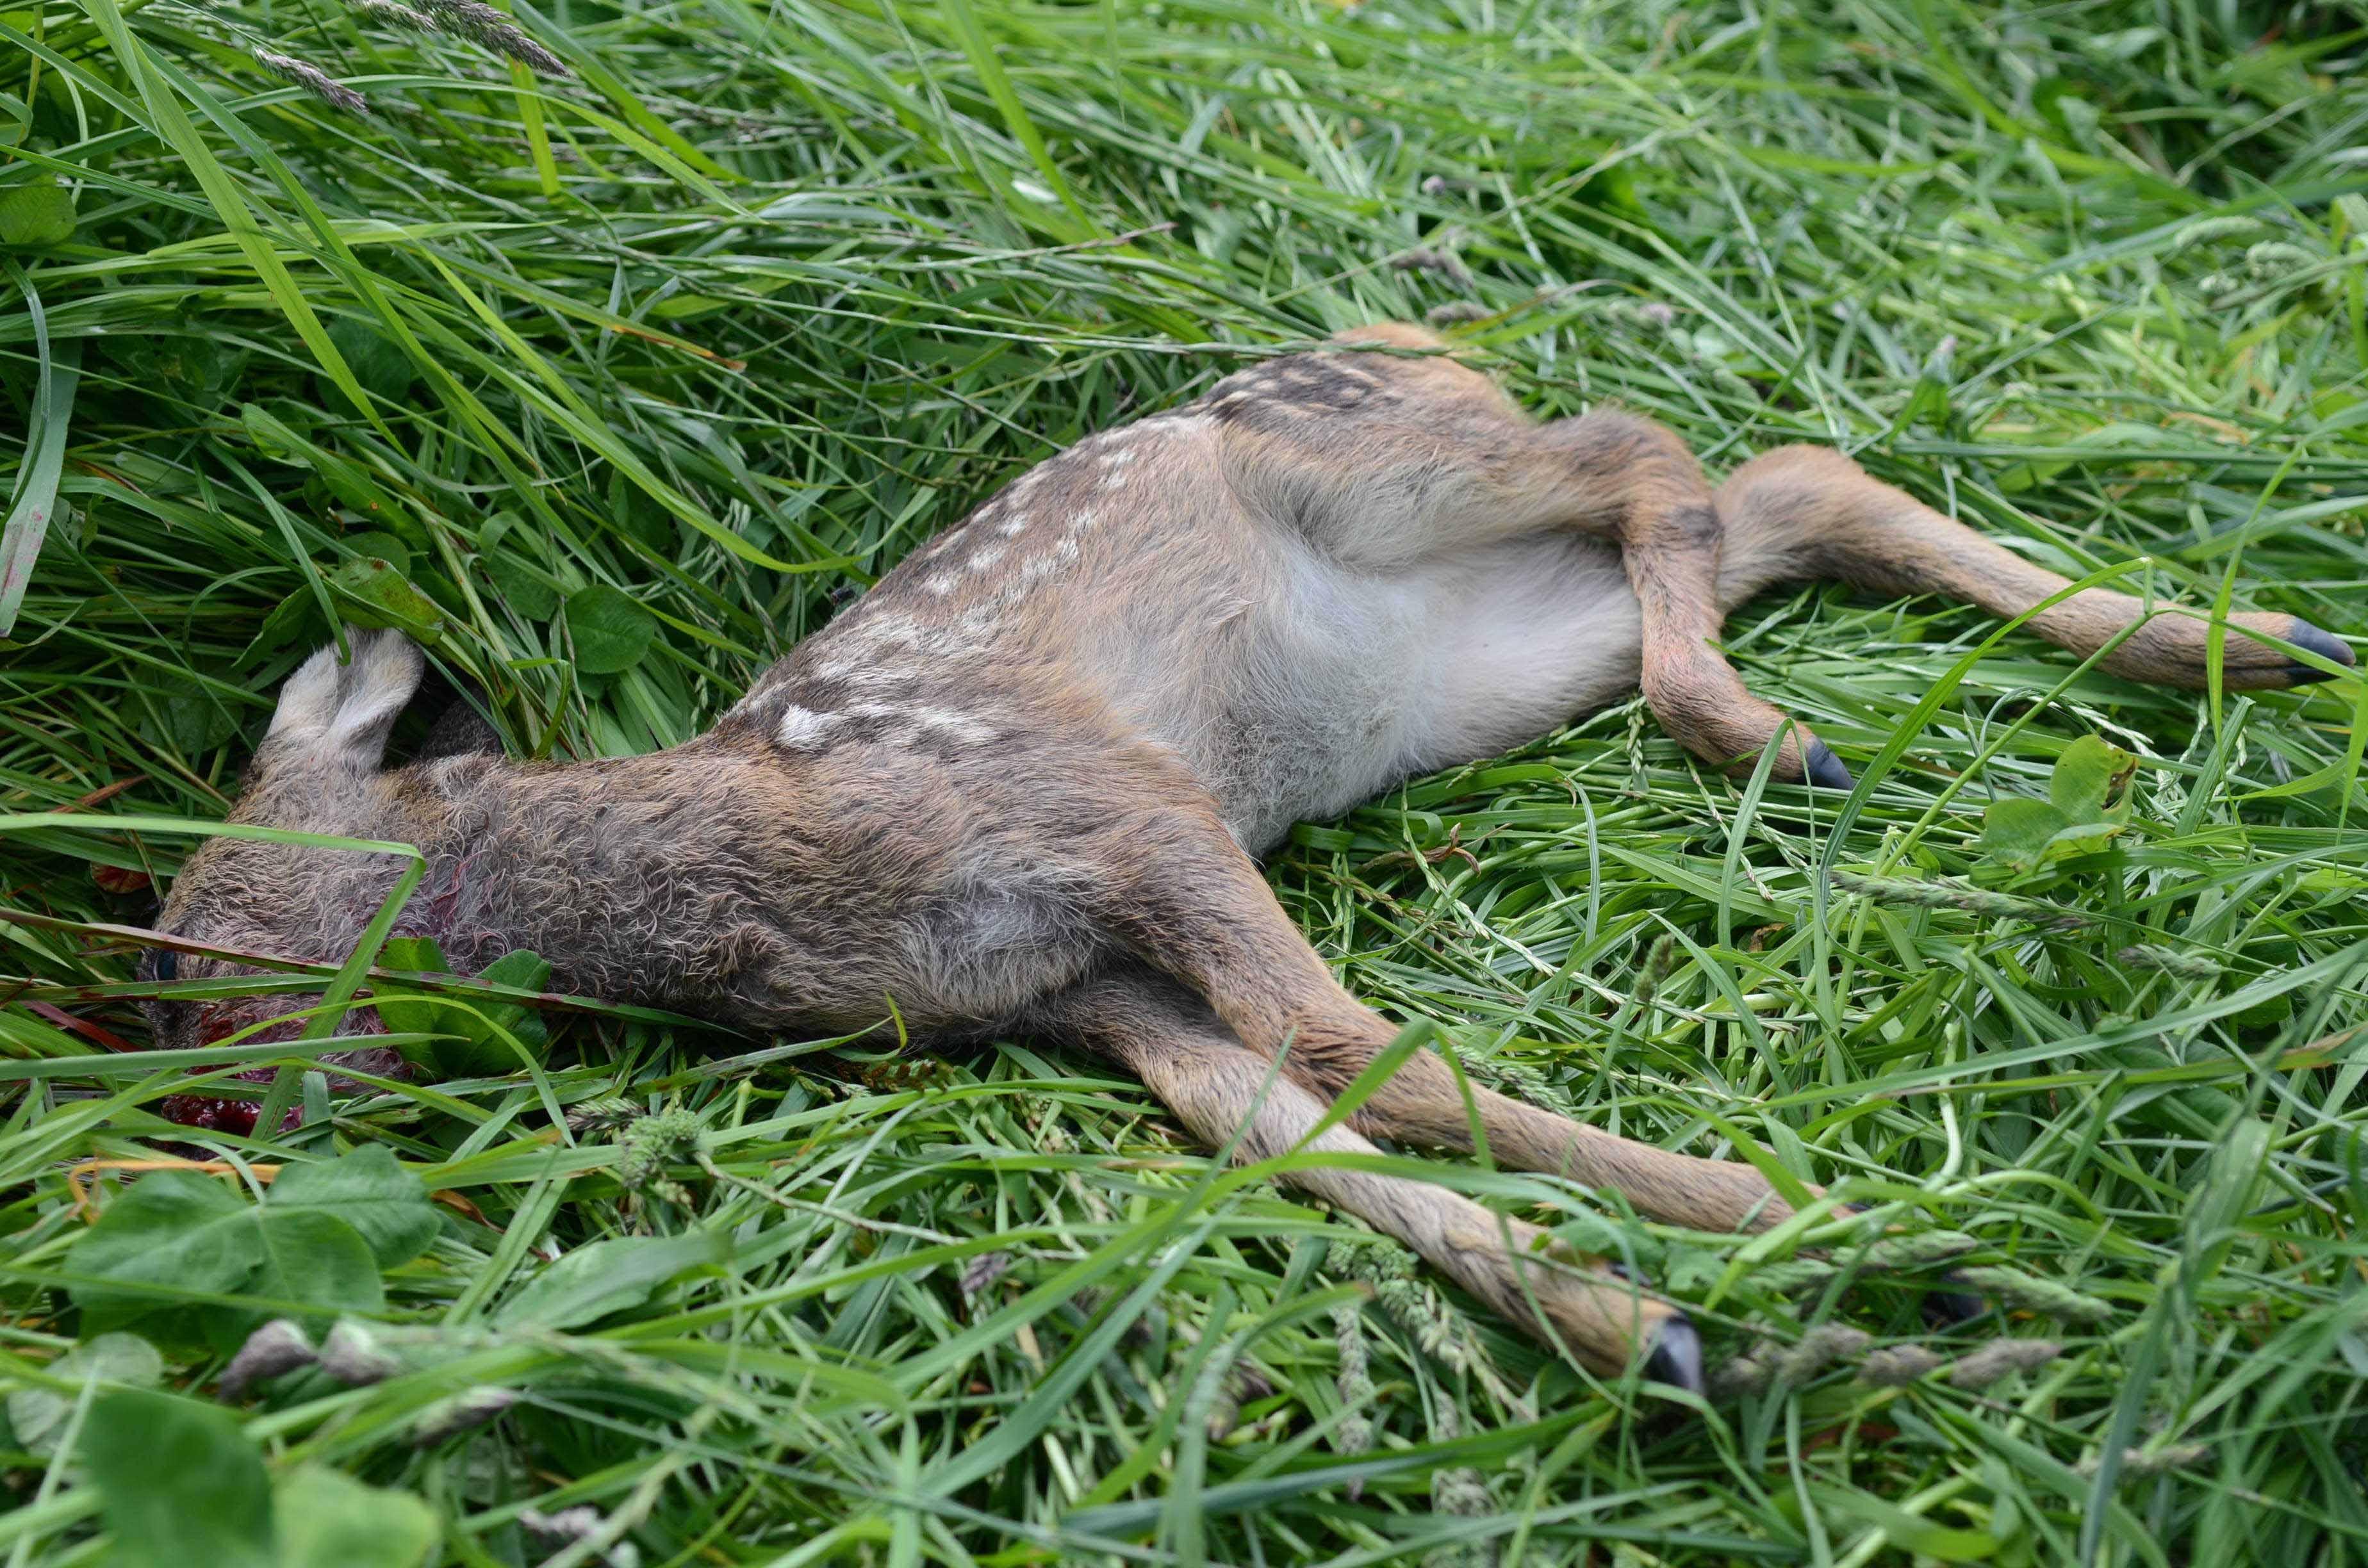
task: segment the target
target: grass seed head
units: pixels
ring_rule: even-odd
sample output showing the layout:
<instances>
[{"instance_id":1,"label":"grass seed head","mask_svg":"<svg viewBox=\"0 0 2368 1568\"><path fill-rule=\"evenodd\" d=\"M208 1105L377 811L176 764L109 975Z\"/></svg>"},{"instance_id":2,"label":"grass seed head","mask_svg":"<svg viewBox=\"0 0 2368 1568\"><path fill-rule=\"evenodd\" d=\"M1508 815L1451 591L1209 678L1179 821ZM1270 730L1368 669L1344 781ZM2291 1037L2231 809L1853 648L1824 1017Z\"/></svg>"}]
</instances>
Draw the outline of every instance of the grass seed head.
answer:
<instances>
[{"instance_id":1,"label":"grass seed head","mask_svg":"<svg viewBox=\"0 0 2368 1568\"><path fill-rule=\"evenodd\" d=\"M540 74L553 77L569 76L567 66L551 51L527 35L507 15L480 0L422 0L420 9L432 17L440 30L475 42L494 52L522 63Z\"/></svg>"},{"instance_id":2,"label":"grass seed head","mask_svg":"<svg viewBox=\"0 0 2368 1568\"><path fill-rule=\"evenodd\" d=\"M358 115L367 115L370 106L361 94L336 81L324 72L308 62L257 46L250 51L256 62L274 74L340 109Z\"/></svg>"},{"instance_id":3,"label":"grass seed head","mask_svg":"<svg viewBox=\"0 0 2368 1568\"><path fill-rule=\"evenodd\" d=\"M219 1375L217 1395L224 1402L236 1401L253 1385L315 1363L320 1356L302 1326L292 1319L272 1319L253 1333Z\"/></svg>"},{"instance_id":4,"label":"grass seed head","mask_svg":"<svg viewBox=\"0 0 2368 1568\"><path fill-rule=\"evenodd\" d=\"M2034 1370L2058 1358L2063 1346L2048 1340L2000 1338L1958 1359L1949 1371L1949 1381L1954 1386L1970 1391L1984 1390L2012 1373Z\"/></svg>"}]
</instances>

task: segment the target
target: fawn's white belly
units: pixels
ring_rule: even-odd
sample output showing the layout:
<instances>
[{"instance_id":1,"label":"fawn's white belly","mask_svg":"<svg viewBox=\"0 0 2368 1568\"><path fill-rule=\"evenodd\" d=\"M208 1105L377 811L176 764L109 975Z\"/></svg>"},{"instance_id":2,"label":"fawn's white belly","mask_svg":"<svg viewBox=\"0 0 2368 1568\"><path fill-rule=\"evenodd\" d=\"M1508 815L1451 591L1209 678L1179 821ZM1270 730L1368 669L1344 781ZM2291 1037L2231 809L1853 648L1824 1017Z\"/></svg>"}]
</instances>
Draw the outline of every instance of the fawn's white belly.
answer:
<instances>
[{"instance_id":1,"label":"fawn's white belly","mask_svg":"<svg viewBox=\"0 0 2368 1568\"><path fill-rule=\"evenodd\" d=\"M1641 638L1637 606L1612 546L1571 534L1505 540L1403 571L1381 574L1347 567L1293 540L1275 540L1269 587L1217 640L1223 651L1180 679L1176 670L1140 685L1125 705L1152 735L1176 749L1215 794L1229 828L1253 854L1272 847L1297 820L1337 816L1409 775L1508 750L1634 689L1639 674Z\"/></svg>"}]
</instances>

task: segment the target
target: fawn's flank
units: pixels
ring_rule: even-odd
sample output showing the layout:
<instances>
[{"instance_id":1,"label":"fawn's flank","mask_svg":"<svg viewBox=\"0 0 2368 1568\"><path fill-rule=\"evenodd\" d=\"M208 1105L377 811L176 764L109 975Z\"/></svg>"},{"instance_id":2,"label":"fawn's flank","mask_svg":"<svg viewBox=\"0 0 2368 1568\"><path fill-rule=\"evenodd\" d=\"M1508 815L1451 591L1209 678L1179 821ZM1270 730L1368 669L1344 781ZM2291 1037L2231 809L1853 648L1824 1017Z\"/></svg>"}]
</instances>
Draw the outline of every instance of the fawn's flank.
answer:
<instances>
[{"instance_id":1,"label":"fawn's flank","mask_svg":"<svg viewBox=\"0 0 2368 1568\"><path fill-rule=\"evenodd\" d=\"M650 756L519 766L482 743L384 771L388 732L422 676L421 653L394 633L356 633L349 663L324 648L290 677L233 820L418 846L429 871L400 929L434 937L459 971L529 948L553 965L553 987L770 1031L853 1032L897 1015L926 1040L1040 1033L1109 1058L1134 1072L1197 1138L1257 1160L1294 1149L1398 1029L1345 991L1277 903L1254 860L1300 818L1336 815L1404 777L1503 752L1638 687L1673 736L1712 764L1747 767L1769 746L1776 777L1845 790L1852 780L1829 748L1750 694L1713 644L1725 613L1780 579L1840 579L1889 594L1940 592L2013 616L2066 585L1826 450L1791 447L1750 460L1715 490L1670 431L1616 411L1538 425L1422 328L1382 324L1231 376L1193 403L1087 440L1035 468L908 560L768 672L703 736ZM1286 1179L1399 1239L1497 1311L1609 1374L1642 1357L1650 1376L1699 1389L1700 1345L1685 1315L1609 1269L1440 1187L1346 1166L1294 1169ZM1376 1138L1468 1152L1475 1116L1496 1163L1615 1189L1654 1220L1708 1230L1764 1230L1793 1211L1756 1170L1618 1138L1458 1081L1442 1057L1417 1051L1312 1149L1370 1154ZM171 890L152 973L245 972L200 949L342 960L398 877L395 858L218 838L193 856ZM2209 659L2205 622L2093 589L2047 608L2029 624L2057 643L2135 678L2201 687ZM2228 688L2281 688L2353 664L2336 638L2283 614L2243 614L2218 652ZM198 1044L301 1004L286 998L156 1007L161 1045Z\"/></svg>"}]
</instances>

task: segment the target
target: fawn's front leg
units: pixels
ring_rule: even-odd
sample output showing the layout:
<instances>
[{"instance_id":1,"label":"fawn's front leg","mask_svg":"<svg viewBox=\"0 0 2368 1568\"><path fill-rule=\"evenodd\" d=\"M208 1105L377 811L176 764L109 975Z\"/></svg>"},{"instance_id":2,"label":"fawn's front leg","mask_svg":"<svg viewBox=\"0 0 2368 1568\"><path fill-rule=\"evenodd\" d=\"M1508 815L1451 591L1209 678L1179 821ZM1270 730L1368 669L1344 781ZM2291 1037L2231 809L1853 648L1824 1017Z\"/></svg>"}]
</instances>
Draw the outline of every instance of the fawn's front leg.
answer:
<instances>
[{"instance_id":1,"label":"fawn's front leg","mask_svg":"<svg viewBox=\"0 0 2368 1568\"><path fill-rule=\"evenodd\" d=\"M1524 1325L1602 1374L1616 1377L1639 1358L1650 1378L1699 1392L1703 1386L1700 1337L1686 1314L1594 1262L1572 1256L1539 1227L1498 1215L1463 1196L1425 1182L1335 1165L1309 1164L1283 1172L1282 1181L1314 1194L1404 1243L1512 1323ZM1123 966L1060 994L1030 1020L1033 1026L1076 1041L1132 1069L1200 1140L1214 1149L1233 1143L1241 1161L1254 1163L1293 1153L1380 1155L1367 1137L1340 1125L1316 1132L1327 1102L1240 1043L1201 1001L1175 981L1148 969Z\"/></svg>"},{"instance_id":2,"label":"fawn's front leg","mask_svg":"<svg viewBox=\"0 0 2368 1568\"><path fill-rule=\"evenodd\" d=\"M1263 1058L1284 1057L1285 1071L1304 1088L1328 1098L1350 1083L1397 1035L1396 1028L1345 991L1292 923L1252 863L1211 815L1179 805L1161 824L1158 853L1113 858L1102 915L1111 932L1146 961L1190 985L1242 1043ZM1709 1231L1763 1230L1791 1216L1793 1210L1748 1165L1683 1155L1617 1137L1473 1085L1467 1091L1493 1158L1505 1166L1555 1175L1621 1192L1637 1210L1665 1222ZM1352 1125L1368 1134L1469 1152L1474 1145L1466 1094L1441 1058L1426 1051L1410 1056L1354 1114Z\"/></svg>"}]
</instances>

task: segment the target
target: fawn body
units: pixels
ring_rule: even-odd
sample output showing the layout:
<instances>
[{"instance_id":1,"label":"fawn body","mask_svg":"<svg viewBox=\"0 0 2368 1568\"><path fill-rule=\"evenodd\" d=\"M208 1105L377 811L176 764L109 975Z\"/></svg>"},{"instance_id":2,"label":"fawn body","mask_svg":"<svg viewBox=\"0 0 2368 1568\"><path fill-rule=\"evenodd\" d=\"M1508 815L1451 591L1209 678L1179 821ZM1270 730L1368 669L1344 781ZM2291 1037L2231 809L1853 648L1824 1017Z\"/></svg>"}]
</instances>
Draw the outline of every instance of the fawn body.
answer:
<instances>
[{"instance_id":1,"label":"fawn body","mask_svg":"<svg viewBox=\"0 0 2368 1568\"><path fill-rule=\"evenodd\" d=\"M1667 430L1614 412L1537 426L1421 329L1385 324L1232 377L1191 404L1090 439L1041 465L916 554L772 669L706 735L656 756L533 767L478 750L381 771L386 733L420 676L418 652L392 634L359 636L350 665L325 650L292 677L236 814L254 823L418 844L431 866L404 928L435 937L458 970L528 947L554 965L554 986L778 1030L849 1032L897 1016L927 1040L1042 1032L1125 1064L1201 1140L1260 1158L1296 1147L1396 1029L1343 991L1272 898L1253 860L1301 817L1336 814L1404 776L1506 750L1636 687L1688 748L1724 766L1776 745L1778 776L1849 786L1831 752L1749 695L1712 643L1724 612L1780 578L1839 577L1888 591L1941 591L2019 614L2064 584L1824 451L1793 448L1749 461L1715 493ZM1654 1376L1699 1387L1700 1352L1682 1313L1592 1264L1551 1256L1540 1233L1431 1185L1340 1167L1289 1178L1400 1238L1500 1311L1610 1371L1643 1353ZM1632 1143L1481 1089L1468 1101L1441 1058L1419 1051L1313 1149L1372 1153L1371 1137L1468 1151L1475 1115L1496 1162L1617 1188L1648 1216L1705 1229L1763 1228L1791 1212L1755 1170ZM397 872L388 858L216 839L184 869L162 921L173 939L233 950L342 959ZM2286 686L2352 662L2340 642L2284 615L2248 615L2224 648L2230 687ZM2108 664L2138 677L2201 685L2207 648L2199 620L2146 619ZM2065 646L2091 651L2143 619L2132 599L2090 590L2041 614L2033 626ZM159 1008L162 1043L185 1044L265 1018L281 1003Z\"/></svg>"}]
</instances>

